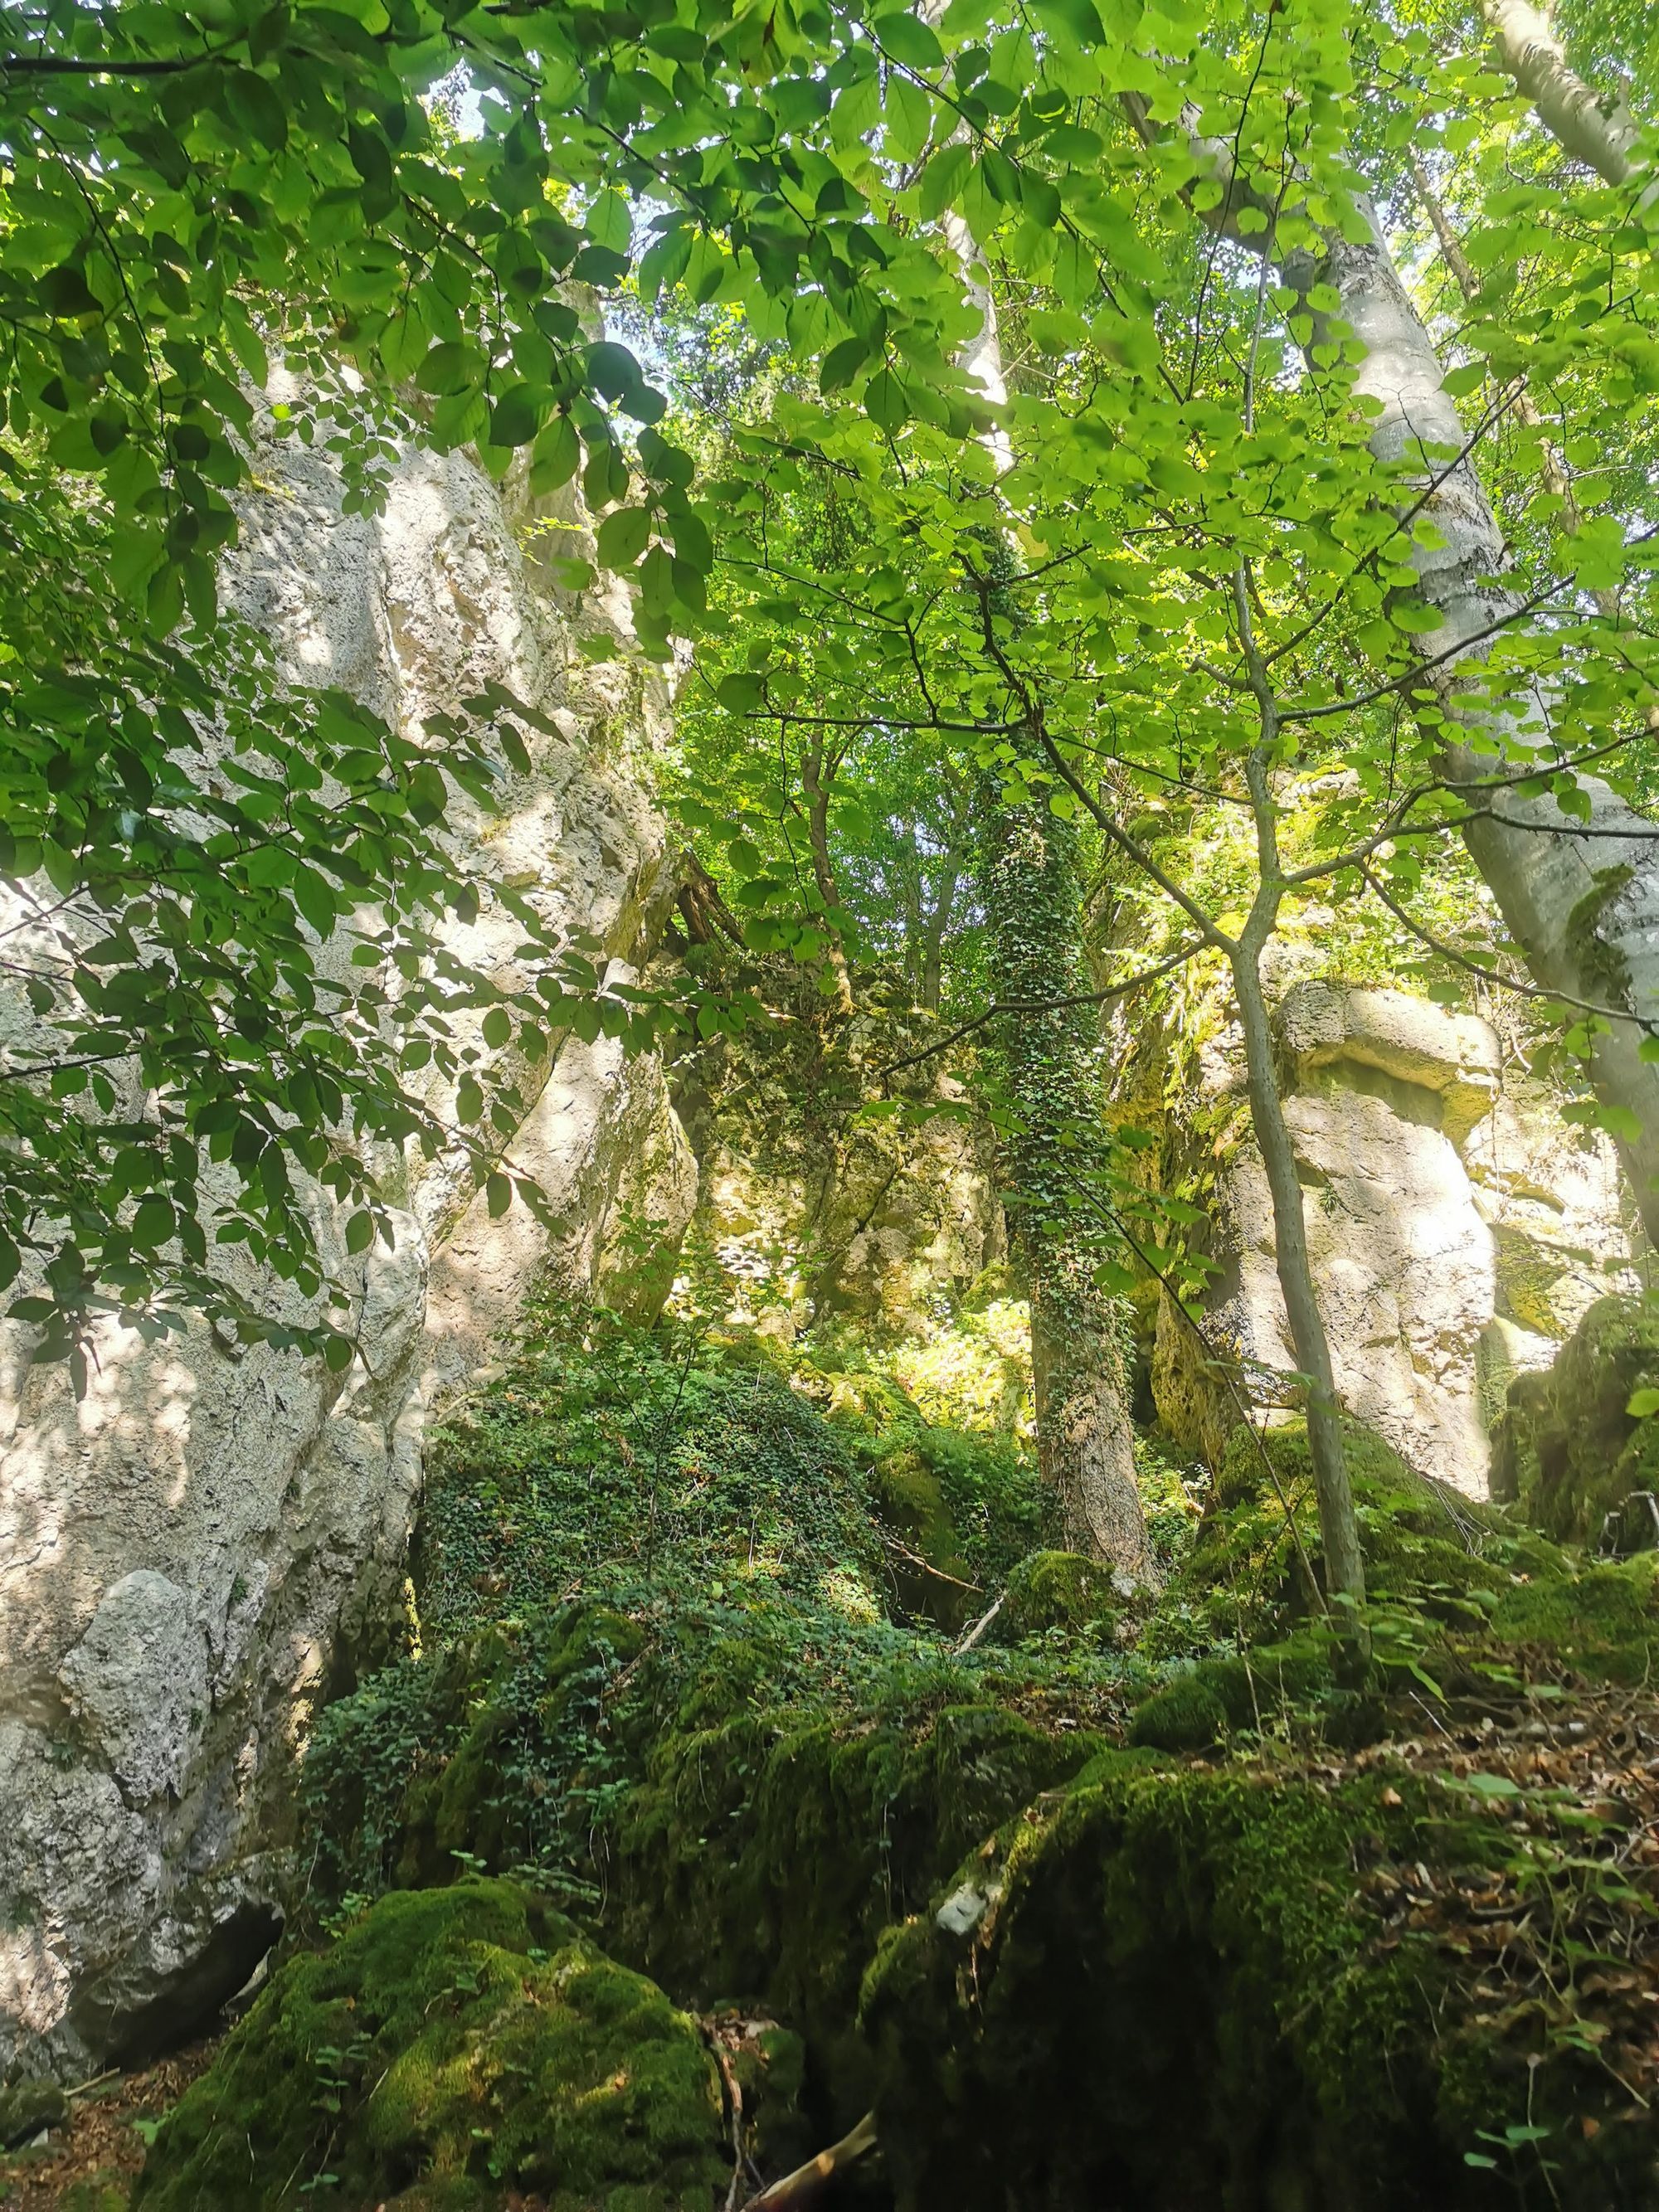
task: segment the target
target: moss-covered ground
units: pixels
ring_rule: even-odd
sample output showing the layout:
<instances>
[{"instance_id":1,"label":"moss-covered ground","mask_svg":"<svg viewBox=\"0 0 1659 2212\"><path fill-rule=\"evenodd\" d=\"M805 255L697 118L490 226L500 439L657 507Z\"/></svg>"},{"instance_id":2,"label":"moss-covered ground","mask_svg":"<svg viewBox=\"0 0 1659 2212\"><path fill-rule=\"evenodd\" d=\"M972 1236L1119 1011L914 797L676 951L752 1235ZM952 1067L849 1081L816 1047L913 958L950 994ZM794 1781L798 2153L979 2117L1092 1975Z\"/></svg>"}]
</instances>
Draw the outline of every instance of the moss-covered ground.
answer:
<instances>
[{"instance_id":1,"label":"moss-covered ground","mask_svg":"<svg viewBox=\"0 0 1659 2212\"><path fill-rule=\"evenodd\" d=\"M1659 1631L1658 1553L1603 1561L1423 1480L1372 1437L1352 1439L1372 1587L1367 1657L1326 1608L1305 1440L1293 1425L1236 1443L1201 1499L1158 1459L1163 1589L1130 1592L1054 1542L1018 1443L939 1428L886 1376L762 1340L631 1329L602 1316L550 1326L441 1439L416 1566L419 1647L327 1711L306 1765L308 1888L294 1956L158 2142L141 2203L214 2203L235 2132L266 2203L649 2206L726 2202L735 2141L748 2156L732 2201L876 2106L883 2148L862 2201L904 2208L1363 2208L1403 2203L1633 2206L1657 2203L1659 1707L1646 1691Z\"/></svg>"}]
</instances>

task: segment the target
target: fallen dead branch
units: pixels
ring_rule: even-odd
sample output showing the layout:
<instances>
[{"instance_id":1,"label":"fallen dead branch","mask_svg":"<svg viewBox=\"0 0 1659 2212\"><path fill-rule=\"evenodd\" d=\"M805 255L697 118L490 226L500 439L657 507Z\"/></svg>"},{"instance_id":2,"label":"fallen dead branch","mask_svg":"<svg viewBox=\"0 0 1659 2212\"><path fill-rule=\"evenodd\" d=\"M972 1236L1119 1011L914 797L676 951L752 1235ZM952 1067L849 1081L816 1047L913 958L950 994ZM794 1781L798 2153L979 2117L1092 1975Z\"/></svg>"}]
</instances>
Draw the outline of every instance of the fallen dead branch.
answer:
<instances>
[{"instance_id":1,"label":"fallen dead branch","mask_svg":"<svg viewBox=\"0 0 1659 2212\"><path fill-rule=\"evenodd\" d=\"M874 2112L866 2113L844 2138L750 2200L744 2212L799 2212L817 2203L830 2181L868 2153L875 2145L877 2136Z\"/></svg>"}]
</instances>

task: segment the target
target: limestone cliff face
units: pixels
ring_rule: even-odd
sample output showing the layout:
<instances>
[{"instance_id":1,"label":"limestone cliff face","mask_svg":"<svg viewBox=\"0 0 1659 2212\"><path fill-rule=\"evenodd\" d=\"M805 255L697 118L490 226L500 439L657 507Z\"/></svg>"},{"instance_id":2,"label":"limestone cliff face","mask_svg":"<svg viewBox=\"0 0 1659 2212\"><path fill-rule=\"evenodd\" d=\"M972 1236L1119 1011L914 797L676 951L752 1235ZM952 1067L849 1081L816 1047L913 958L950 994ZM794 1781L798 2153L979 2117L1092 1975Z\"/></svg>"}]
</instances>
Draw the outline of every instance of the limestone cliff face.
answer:
<instances>
[{"instance_id":1,"label":"limestone cliff face","mask_svg":"<svg viewBox=\"0 0 1659 2212\"><path fill-rule=\"evenodd\" d=\"M1304 979L1283 988L1274 1012L1287 1112L1300 1168L1310 1254L1344 1405L1421 1470L1479 1496L1488 1491L1489 1431L1515 1374L1547 1365L1595 1298L1629 1284L1631 1215L1610 1141L1567 1127L1545 1087L1505 1070L1497 1037L1484 1020L1451 1014L1407 994ZM1242 1120L1228 1127L1226 1103L1243 1100L1244 1073L1235 1034L1224 1026L1200 1054L1197 1085L1211 1116L1229 1130L1217 1159L1212 1255L1219 1267L1206 1299L1209 1340L1235 1352L1271 1404L1279 1377L1295 1368L1275 1271L1271 1205L1262 1164ZM1185 1442L1213 1451L1237 1414L1206 1367L1200 1346L1166 1299L1159 1312L1153 1386L1162 1419Z\"/></svg>"},{"instance_id":2,"label":"limestone cliff face","mask_svg":"<svg viewBox=\"0 0 1659 2212\"><path fill-rule=\"evenodd\" d=\"M420 1480L422 1426L435 1395L489 1356L550 1263L586 1282L605 1270L621 1215L647 1218L671 1245L690 1215L696 1174L654 1061L567 1038L511 1146L516 1164L538 1176L558 1221L550 1235L520 1209L490 1222L459 1153L410 1177L395 1245L346 1262L328 1200L317 1197L320 1236L357 1292L362 1357L344 1376L263 1346L233 1356L204 1327L154 1346L112 1325L102 1333L92 1388L77 1405L62 1365L36 1365L30 1328L0 1324L0 2070L92 2072L105 2057L145 2046L152 2008L212 2002L238 1984L269 1941L283 1885L283 1805L295 1742L396 1597ZM267 627L295 679L343 686L407 730L495 679L537 708L559 733L533 740L533 769L489 823L459 812L453 832L560 925L625 964L645 957L672 888L647 770L664 706L656 679L629 647L625 604L583 617L615 649L597 660L573 653L573 617L515 538L496 489L463 459L405 452L379 517L345 514L333 468L316 450L276 443L262 449L228 586L242 610ZM475 963L505 971L517 933L484 921L459 943Z\"/></svg>"}]
</instances>

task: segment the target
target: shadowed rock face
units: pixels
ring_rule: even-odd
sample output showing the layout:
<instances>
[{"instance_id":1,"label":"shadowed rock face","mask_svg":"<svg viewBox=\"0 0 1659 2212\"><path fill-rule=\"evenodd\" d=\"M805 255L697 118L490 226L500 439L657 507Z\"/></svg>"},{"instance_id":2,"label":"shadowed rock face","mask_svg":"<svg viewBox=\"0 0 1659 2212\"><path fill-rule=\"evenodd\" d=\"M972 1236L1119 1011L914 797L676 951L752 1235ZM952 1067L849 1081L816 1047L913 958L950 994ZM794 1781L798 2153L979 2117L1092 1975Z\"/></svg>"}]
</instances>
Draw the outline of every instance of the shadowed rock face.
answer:
<instances>
[{"instance_id":1,"label":"shadowed rock face","mask_svg":"<svg viewBox=\"0 0 1659 2212\"><path fill-rule=\"evenodd\" d=\"M672 1245L690 1212L696 1174L654 1061L568 1038L513 1144L514 1161L539 1177L557 1219L550 1235L520 1208L491 1223L459 1153L409 1173L395 1244L347 1261L331 1200L315 1194L322 1245L357 1291L362 1358L343 1376L261 1346L233 1357L203 1328L151 1346L113 1325L102 1332L91 1389L77 1405L63 1365L37 1365L30 1328L0 1324L0 2070L90 2072L112 2051L133 2057L162 2002L212 2004L239 1984L269 1940L282 1893L286 1778L314 1704L349 1676L396 1601L420 1478L422 1425L434 1395L489 1356L550 1264L586 1284L605 1273L622 1211L654 1221ZM517 543L497 491L465 459L405 453L378 518L343 514L338 480L319 452L274 441L258 453L241 545L227 566L232 599L269 630L295 681L343 686L407 731L495 679L554 725L487 832L468 805L454 808L452 834L569 933L586 934L621 963L645 957L672 886L646 775L664 709L657 682L630 649L625 604L577 617ZM506 980L518 931L486 913L456 948ZM597 664L570 651L575 622L614 634L615 655Z\"/></svg>"},{"instance_id":2,"label":"shadowed rock face","mask_svg":"<svg viewBox=\"0 0 1659 2212\"><path fill-rule=\"evenodd\" d=\"M1401 993L1303 980L1283 992L1274 1014L1288 1094L1285 1107L1301 1171L1310 1256L1331 1339L1338 1387L1351 1414L1387 1438L1413 1466L1478 1496L1487 1492L1490 1427L1515 1372L1547 1365L1592 1301L1621 1281L1631 1249L1616 1158L1607 1139L1566 1128L1542 1087L1510 1076L1490 1026ZM1246 1133L1227 1152L1218 1170L1211 1334L1271 1379L1295 1369L1275 1272L1271 1204L1260 1157ZM1161 1415L1181 1437L1213 1453L1237 1418L1231 1401L1202 1371L1194 1340L1164 1302L1153 1376ZM1202 1081L1213 1105L1243 1088L1240 1060L1226 1031L1204 1055Z\"/></svg>"}]
</instances>

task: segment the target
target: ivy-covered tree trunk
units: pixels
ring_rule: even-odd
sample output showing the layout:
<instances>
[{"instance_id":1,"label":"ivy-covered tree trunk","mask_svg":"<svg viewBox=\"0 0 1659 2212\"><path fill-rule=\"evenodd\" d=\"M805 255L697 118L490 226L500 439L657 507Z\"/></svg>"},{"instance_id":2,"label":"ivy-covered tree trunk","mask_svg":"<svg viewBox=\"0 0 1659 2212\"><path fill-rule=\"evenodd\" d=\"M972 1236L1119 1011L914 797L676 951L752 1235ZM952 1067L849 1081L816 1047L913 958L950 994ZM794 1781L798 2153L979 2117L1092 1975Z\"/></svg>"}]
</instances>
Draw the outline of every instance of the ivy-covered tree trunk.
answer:
<instances>
[{"instance_id":1,"label":"ivy-covered tree trunk","mask_svg":"<svg viewBox=\"0 0 1659 2212\"><path fill-rule=\"evenodd\" d=\"M1028 1272L1040 1468L1060 1501L1067 1545L1139 1576L1148 1566L1146 1537L1135 1473L1126 1357L1127 1326L1121 1306L1095 1279L1101 1265L1120 1255L1089 1201L1109 1154L1101 1076L1099 1023L1091 1007L1055 1004L1087 988L1080 975L1075 829L1038 802L1008 806L988 775L979 789L979 880L989 929L993 994L1000 1000L1044 1005L1050 1011L1012 1016L998 1026L1007 1108L1003 1183L1010 1229Z\"/></svg>"}]
</instances>

